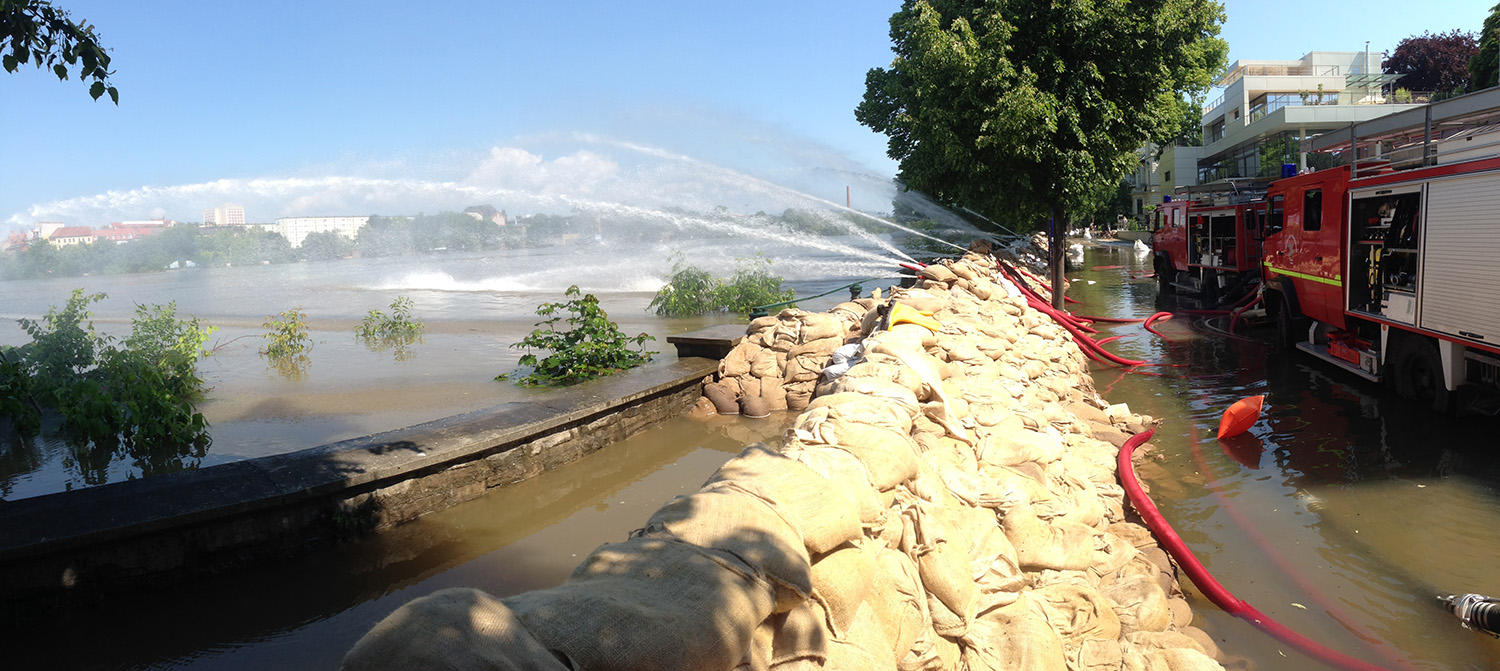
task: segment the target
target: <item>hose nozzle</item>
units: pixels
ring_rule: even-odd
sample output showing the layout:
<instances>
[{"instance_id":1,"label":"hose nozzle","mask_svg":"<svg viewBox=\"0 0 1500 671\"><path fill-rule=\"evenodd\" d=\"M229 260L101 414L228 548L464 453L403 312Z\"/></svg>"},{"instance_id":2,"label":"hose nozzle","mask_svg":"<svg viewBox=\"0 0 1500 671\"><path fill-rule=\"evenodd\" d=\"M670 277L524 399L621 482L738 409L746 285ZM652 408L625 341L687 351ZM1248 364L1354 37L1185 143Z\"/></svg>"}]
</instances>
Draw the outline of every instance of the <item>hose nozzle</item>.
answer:
<instances>
[{"instance_id":1,"label":"hose nozzle","mask_svg":"<svg viewBox=\"0 0 1500 671\"><path fill-rule=\"evenodd\" d=\"M1460 621L1463 627L1484 633L1496 638L1500 638L1500 599L1477 594L1439 596L1438 598Z\"/></svg>"}]
</instances>

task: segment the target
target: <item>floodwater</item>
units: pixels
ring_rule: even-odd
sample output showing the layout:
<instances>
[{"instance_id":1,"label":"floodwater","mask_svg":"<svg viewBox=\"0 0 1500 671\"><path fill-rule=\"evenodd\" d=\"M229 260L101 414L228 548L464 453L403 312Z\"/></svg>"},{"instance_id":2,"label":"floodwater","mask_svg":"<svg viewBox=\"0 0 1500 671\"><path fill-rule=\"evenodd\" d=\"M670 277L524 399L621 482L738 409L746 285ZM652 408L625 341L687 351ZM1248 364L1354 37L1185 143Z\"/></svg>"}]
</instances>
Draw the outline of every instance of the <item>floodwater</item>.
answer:
<instances>
[{"instance_id":1,"label":"floodwater","mask_svg":"<svg viewBox=\"0 0 1500 671\"><path fill-rule=\"evenodd\" d=\"M1106 398L1163 420L1152 443L1158 451L1140 470L1162 512L1218 580L1239 597L1301 634L1353 657L1392 669L1489 669L1500 661L1500 642L1461 628L1434 600L1439 593L1500 593L1494 559L1500 552L1500 458L1492 435L1496 419L1447 419L1403 403L1384 389L1336 372L1313 360L1213 330L1223 325L1180 317L1156 326L1172 340L1162 341L1135 324L1105 328L1102 335L1130 334L1107 347L1126 356L1185 367L1150 367L1157 376L1096 369L1096 384ZM345 651L379 619L411 599L451 586L473 586L503 596L559 583L587 552L601 543L621 540L671 497L695 490L712 471L749 442L775 440L782 426L774 421L719 417L706 425L678 419L540 477L393 530L308 557L143 596L93 603L72 612L14 626L8 632L7 665L17 668L335 668ZM1125 248L1090 248L1070 295L1082 301L1079 314L1145 317L1158 309L1148 261ZM1199 625L1214 637L1235 668L1292 669L1327 668L1214 607L1185 582ZM1235 399L1265 393L1266 411L1246 439L1221 444L1213 438L1221 411Z\"/></svg>"},{"instance_id":2,"label":"floodwater","mask_svg":"<svg viewBox=\"0 0 1500 671\"><path fill-rule=\"evenodd\" d=\"M1270 329L1230 335L1223 319L1194 320L1184 315L1154 326L1171 340L1165 342L1135 324L1102 328L1099 337L1130 334L1106 347L1127 357L1181 366L1144 368L1158 377L1098 367L1093 375L1102 396L1163 420L1153 440L1159 457L1139 470L1160 510L1217 579L1235 595L1296 632L1351 657L1391 669L1491 669L1500 667L1500 641L1461 628L1434 598L1442 593L1500 595L1500 575L1494 570L1500 553L1500 456L1495 435L1500 419L1443 417L1398 398L1391 390L1339 371L1299 352L1281 352L1263 343ZM1118 247L1091 248L1069 295L1083 302L1074 313L1143 318L1159 309L1153 280L1137 278L1150 273L1149 258ZM1321 665L1195 596L1197 619L1225 651L1263 669L1322 669ZM1221 442L1215 438L1222 411L1242 397L1265 394L1264 412L1247 436Z\"/></svg>"},{"instance_id":3,"label":"floodwater","mask_svg":"<svg viewBox=\"0 0 1500 671\"><path fill-rule=\"evenodd\" d=\"M99 332L117 337L127 334L137 304L176 304L177 314L218 328L207 344L214 352L198 364L209 391L198 409L209 423L212 445L202 457L181 454L101 455L71 445L51 426L38 439L0 443L0 500L13 500L171 471L179 460L195 468L281 453L400 428L553 392L493 380L497 374L514 371L523 350L510 348L534 328L540 303L565 301L564 290L573 285L598 296L602 307L626 334L648 333L657 339L646 346L661 359L676 356L666 336L740 319L734 315L665 320L648 311L649 303L671 272L673 254L724 278L758 255L783 260L769 267L802 296L814 296L852 281L865 280L864 290L891 284L901 259L864 238L789 236L781 243L730 238L684 239L658 243L590 244L534 249L229 268L198 268L162 273L0 282L0 345L20 345L30 340L15 319L40 319L53 306L61 307L75 288L109 297L90 306ZM304 311L313 342L307 369L297 376L270 369L259 351L267 317L295 308ZM368 348L354 337L354 330L370 309L386 311L399 295L413 300L412 316L427 325L421 342L410 346L407 357ZM800 303L805 309L822 310L848 298L847 291Z\"/></svg>"}]
</instances>

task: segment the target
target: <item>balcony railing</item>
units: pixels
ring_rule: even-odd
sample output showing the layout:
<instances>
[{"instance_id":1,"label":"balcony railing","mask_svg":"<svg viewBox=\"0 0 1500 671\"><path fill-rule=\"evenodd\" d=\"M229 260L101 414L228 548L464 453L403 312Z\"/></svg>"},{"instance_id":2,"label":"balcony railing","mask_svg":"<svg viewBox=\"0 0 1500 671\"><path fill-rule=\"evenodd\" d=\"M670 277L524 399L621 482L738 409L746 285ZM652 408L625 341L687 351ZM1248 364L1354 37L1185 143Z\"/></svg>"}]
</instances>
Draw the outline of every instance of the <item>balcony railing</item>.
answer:
<instances>
[{"instance_id":1,"label":"balcony railing","mask_svg":"<svg viewBox=\"0 0 1500 671\"><path fill-rule=\"evenodd\" d=\"M1338 65L1306 66L1248 65L1236 69L1228 73L1216 86L1227 87L1245 76L1341 76L1344 68Z\"/></svg>"}]
</instances>

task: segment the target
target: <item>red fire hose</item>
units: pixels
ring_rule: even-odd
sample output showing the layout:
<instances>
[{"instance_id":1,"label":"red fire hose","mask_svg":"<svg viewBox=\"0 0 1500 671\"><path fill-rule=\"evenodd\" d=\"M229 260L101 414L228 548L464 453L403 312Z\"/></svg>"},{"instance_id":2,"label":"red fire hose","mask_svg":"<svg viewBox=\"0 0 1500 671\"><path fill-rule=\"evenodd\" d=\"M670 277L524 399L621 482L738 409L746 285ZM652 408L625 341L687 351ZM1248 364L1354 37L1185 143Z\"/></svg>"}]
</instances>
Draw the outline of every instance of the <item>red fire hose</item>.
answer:
<instances>
[{"instance_id":1,"label":"red fire hose","mask_svg":"<svg viewBox=\"0 0 1500 671\"><path fill-rule=\"evenodd\" d=\"M1358 671L1385 671L1384 668L1351 657L1325 647L1291 630L1232 594L1213 577L1166 521L1141 487L1135 473L1131 459L1134 450L1152 437L1155 431L1149 430L1129 438L1118 453L1117 464L1122 484L1132 504L1164 549L1173 557L1196 586L1215 604L1225 611L1248 622L1277 639L1318 660L1337 668Z\"/></svg>"}]
</instances>

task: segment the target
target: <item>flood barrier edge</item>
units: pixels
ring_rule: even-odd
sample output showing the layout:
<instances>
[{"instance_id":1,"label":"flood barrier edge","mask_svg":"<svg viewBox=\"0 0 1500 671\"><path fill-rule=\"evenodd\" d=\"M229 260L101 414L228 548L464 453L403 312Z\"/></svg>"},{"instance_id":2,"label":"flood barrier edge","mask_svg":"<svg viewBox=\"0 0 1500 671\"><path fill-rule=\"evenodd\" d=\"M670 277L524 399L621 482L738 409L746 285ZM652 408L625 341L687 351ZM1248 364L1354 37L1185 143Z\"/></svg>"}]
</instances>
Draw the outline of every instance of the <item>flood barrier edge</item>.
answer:
<instances>
[{"instance_id":1,"label":"flood barrier edge","mask_svg":"<svg viewBox=\"0 0 1500 671\"><path fill-rule=\"evenodd\" d=\"M294 452L223 464L185 472L0 503L0 619L32 613L38 603L57 604L83 597L174 582L307 553L335 542L385 528L474 499L491 489L527 480L687 411L700 396L700 381L717 370L717 359L687 357L658 362L534 400L514 402L413 426Z\"/></svg>"}]
</instances>

